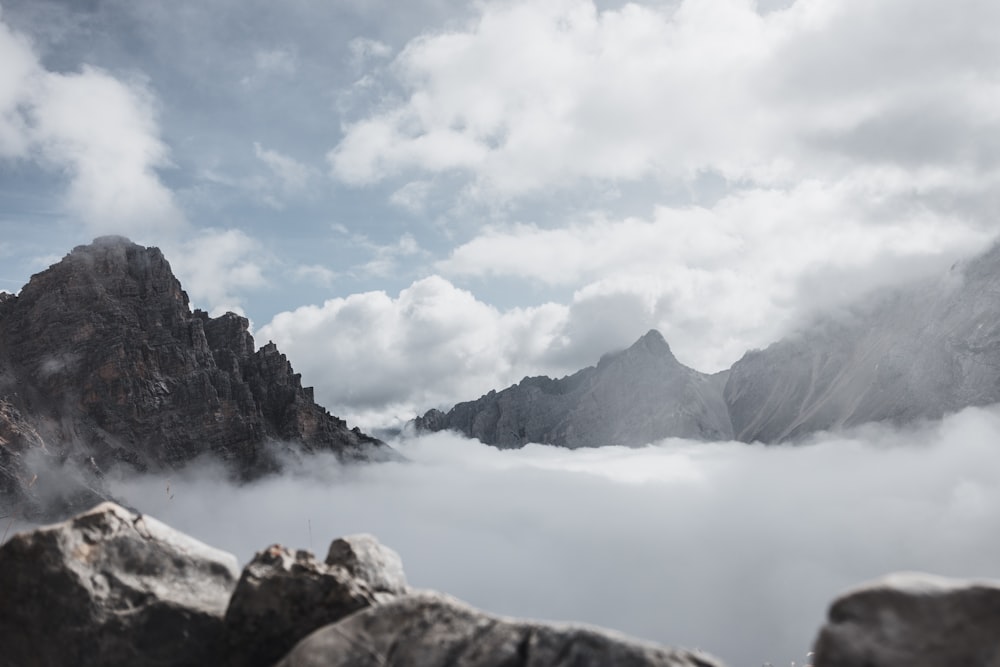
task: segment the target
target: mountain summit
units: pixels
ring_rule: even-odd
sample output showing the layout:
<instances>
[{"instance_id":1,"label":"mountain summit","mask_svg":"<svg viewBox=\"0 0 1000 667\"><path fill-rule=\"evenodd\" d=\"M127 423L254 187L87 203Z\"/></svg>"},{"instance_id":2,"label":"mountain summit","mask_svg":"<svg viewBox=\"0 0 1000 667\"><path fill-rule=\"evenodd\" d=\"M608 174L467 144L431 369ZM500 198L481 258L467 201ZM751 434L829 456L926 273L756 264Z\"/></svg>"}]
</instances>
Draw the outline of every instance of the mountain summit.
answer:
<instances>
[{"instance_id":1,"label":"mountain summit","mask_svg":"<svg viewBox=\"0 0 1000 667\"><path fill-rule=\"evenodd\" d=\"M364 458L389 450L381 442L349 427L314 402L311 388L304 388L285 357L270 343L257 350L246 319L231 312L213 319L202 311L190 309L188 298L159 249L142 247L122 237L104 237L77 248L49 269L33 276L17 297L6 293L0 300L0 495L31 504L67 485L58 471L69 461L87 473L76 487L88 503L95 492L87 491L105 472L124 466L138 470L173 469L207 453L223 460L239 477L248 478L276 468L279 452L291 442L307 452L329 451L343 458Z\"/></svg>"},{"instance_id":2,"label":"mountain summit","mask_svg":"<svg viewBox=\"0 0 1000 667\"><path fill-rule=\"evenodd\" d=\"M923 419L936 419L967 407L1000 403L1000 244L976 258L956 265L946 275L874 294L839 312L823 315L763 350L750 351L725 372L710 377L679 364L661 334L651 330L625 351L607 355L595 366L557 381L546 377L526 378L520 384L456 406L446 413L434 409L415 421L423 430L451 429L500 447L518 447L530 441L572 447L611 444L637 445L673 436L704 440L725 438L772 443L798 440L812 433L874 422L901 424Z\"/></svg>"},{"instance_id":3,"label":"mountain summit","mask_svg":"<svg viewBox=\"0 0 1000 667\"><path fill-rule=\"evenodd\" d=\"M564 446L573 448L612 444L632 446L644 444L670 435L698 439L728 439L732 437L732 429L722 394L724 377L701 374L683 365L673 355L668 344L658 331L652 330L624 351L606 355L595 365L556 381L545 376L525 378L518 384L499 392L493 391L475 401L458 404L447 413L433 409L415 421L416 428L426 430L456 430L485 443L504 448L520 447L530 442Z\"/></svg>"}]
</instances>

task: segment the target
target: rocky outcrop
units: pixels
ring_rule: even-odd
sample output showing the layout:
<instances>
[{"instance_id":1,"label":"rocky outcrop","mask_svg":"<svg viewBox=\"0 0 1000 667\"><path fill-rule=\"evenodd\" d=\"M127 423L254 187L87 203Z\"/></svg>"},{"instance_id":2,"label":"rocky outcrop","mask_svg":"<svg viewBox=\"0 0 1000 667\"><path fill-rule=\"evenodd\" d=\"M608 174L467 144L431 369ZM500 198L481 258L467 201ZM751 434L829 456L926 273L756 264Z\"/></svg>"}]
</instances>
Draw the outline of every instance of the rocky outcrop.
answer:
<instances>
[{"instance_id":1,"label":"rocky outcrop","mask_svg":"<svg viewBox=\"0 0 1000 667\"><path fill-rule=\"evenodd\" d=\"M389 600L408 591L399 556L367 534L336 539L325 562L318 562L311 552L301 550L293 552L277 544L257 554L244 570L226 612L227 664L246 667L265 667L278 661L301 639L316 629L335 622L354 612Z\"/></svg>"},{"instance_id":2,"label":"rocky outcrop","mask_svg":"<svg viewBox=\"0 0 1000 667\"><path fill-rule=\"evenodd\" d=\"M3 638L0 665L42 667L128 665L164 666L214 664L221 658L223 615L238 574L236 557L211 548L147 516L139 516L108 502L64 523L16 535L0 548L0 634Z\"/></svg>"},{"instance_id":3,"label":"rocky outcrop","mask_svg":"<svg viewBox=\"0 0 1000 667\"><path fill-rule=\"evenodd\" d=\"M96 487L101 474L121 465L138 470L175 468L207 453L225 461L237 475L246 479L277 468L280 451L292 445L306 452L327 451L346 459L377 457L388 450L381 442L349 427L314 402L312 392L272 343L257 350L246 319L231 312L217 318L190 309L188 298L159 249L142 247L120 237L107 237L77 248L58 263L33 277L17 297L7 295L0 303L0 490L7 490L8 502L28 512L45 505L27 481L37 474L39 484L51 470L72 465L90 475L82 487Z\"/></svg>"},{"instance_id":4,"label":"rocky outcrop","mask_svg":"<svg viewBox=\"0 0 1000 667\"><path fill-rule=\"evenodd\" d=\"M107 667L221 665L248 667L256 665L364 665L504 667L528 665L716 667L720 664L707 656L663 648L599 629L500 619L438 594L408 589L399 556L366 534L334 540L324 563L318 563L311 553L273 546L254 556L236 585L236 559L174 531L153 519L106 503L67 522L17 535L0 547L0 667L96 666Z\"/></svg>"},{"instance_id":5,"label":"rocky outcrop","mask_svg":"<svg viewBox=\"0 0 1000 667\"><path fill-rule=\"evenodd\" d=\"M460 665L464 667L600 667L607 665L622 667L717 667L721 664L707 655L660 647L594 628L526 622L492 616L472 608L450 597L434 593L416 593L366 610L317 631L301 641L277 667L355 667Z\"/></svg>"},{"instance_id":6,"label":"rocky outcrop","mask_svg":"<svg viewBox=\"0 0 1000 667\"><path fill-rule=\"evenodd\" d=\"M547 377L526 378L520 383L499 392L492 392L474 401L459 404L446 413L434 409L415 421L417 429L431 431L450 429L502 448L516 448L531 442L576 448L609 445L637 446L670 436L714 440L732 438L732 429L722 394L724 377L704 375L683 365L675 358L659 331L650 331L625 351L604 356L598 364L556 381Z\"/></svg>"},{"instance_id":7,"label":"rocky outcrop","mask_svg":"<svg viewBox=\"0 0 1000 667\"><path fill-rule=\"evenodd\" d=\"M837 599L830 608L827 622L821 630L815 646L814 667L996 667L1000 660L1000 582L972 582L946 579L923 574L898 574L864 586Z\"/></svg>"}]
</instances>

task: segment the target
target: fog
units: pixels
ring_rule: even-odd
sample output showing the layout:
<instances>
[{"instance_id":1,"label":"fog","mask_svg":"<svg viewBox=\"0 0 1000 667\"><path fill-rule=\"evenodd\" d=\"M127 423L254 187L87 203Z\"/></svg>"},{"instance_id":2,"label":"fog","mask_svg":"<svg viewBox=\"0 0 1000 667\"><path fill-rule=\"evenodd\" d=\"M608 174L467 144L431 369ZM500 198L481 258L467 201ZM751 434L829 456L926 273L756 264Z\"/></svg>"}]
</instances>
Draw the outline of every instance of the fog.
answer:
<instances>
[{"instance_id":1,"label":"fog","mask_svg":"<svg viewBox=\"0 0 1000 667\"><path fill-rule=\"evenodd\" d=\"M313 550L322 557L332 537L367 531L401 553L411 585L442 590L494 613L595 623L655 641L710 651L732 666L802 663L832 598L849 587L891 571L919 570L960 577L1000 578L1000 409L970 409L941 421L903 430L871 426L840 435L822 435L795 447L668 440L638 449L614 447L573 451L532 444L520 451L500 451L448 433L402 439L393 443L410 461L345 467L327 459L313 460L290 474L239 487L224 482L224 474L210 466L169 477L145 477L116 483L113 491L126 502L245 560L272 542Z\"/></svg>"}]
</instances>

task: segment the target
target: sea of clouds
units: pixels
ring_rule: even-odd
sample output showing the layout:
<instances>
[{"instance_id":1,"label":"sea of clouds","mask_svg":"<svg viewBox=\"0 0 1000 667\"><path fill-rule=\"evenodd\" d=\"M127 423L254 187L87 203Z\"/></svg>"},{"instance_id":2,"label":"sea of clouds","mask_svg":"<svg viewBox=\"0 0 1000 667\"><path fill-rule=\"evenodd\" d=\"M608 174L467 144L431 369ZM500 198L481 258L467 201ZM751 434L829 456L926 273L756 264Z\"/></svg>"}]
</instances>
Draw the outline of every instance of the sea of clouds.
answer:
<instances>
[{"instance_id":1,"label":"sea of clouds","mask_svg":"<svg viewBox=\"0 0 1000 667\"><path fill-rule=\"evenodd\" d=\"M116 481L112 490L123 501L213 545L233 552L244 562L271 542L315 550L322 558L332 537L368 531L402 554L411 585L442 590L489 611L509 615L593 623L664 643L708 650L733 666L802 663L831 600L846 589L894 570L918 570L959 577L1000 578L1000 408L969 409L940 421L902 429L874 425L842 434L823 434L796 446L766 446L727 442L707 443L670 439L633 450L614 446L576 451L538 445L504 452L449 433L400 438L392 443L408 461L348 466L326 458L309 458L286 474L241 486L228 483L222 469L204 465L168 476L147 476Z\"/></svg>"}]
</instances>

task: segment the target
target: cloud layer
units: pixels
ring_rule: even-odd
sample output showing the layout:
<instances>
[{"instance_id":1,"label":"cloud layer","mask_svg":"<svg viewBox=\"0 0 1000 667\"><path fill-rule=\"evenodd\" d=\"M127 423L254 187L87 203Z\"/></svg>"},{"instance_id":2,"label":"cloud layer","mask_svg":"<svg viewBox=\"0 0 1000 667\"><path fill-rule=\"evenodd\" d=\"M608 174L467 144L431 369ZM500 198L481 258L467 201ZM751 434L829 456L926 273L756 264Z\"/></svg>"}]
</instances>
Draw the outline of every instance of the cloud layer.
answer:
<instances>
[{"instance_id":1,"label":"cloud layer","mask_svg":"<svg viewBox=\"0 0 1000 667\"><path fill-rule=\"evenodd\" d=\"M69 182L64 206L94 233L142 233L183 225L184 219L169 189L162 184L156 170L169 166L169 150L160 138L155 102L142 78L126 82L97 67L84 66L72 73L52 72L43 66L28 39L0 21L0 58L5 64L0 79L0 158L31 161L45 168L66 174Z\"/></svg>"},{"instance_id":2,"label":"cloud layer","mask_svg":"<svg viewBox=\"0 0 1000 667\"><path fill-rule=\"evenodd\" d=\"M143 510L212 544L233 551L243 561L273 541L322 552L334 536L369 531L400 552L413 585L442 589L496 613L596 623L662 642L704 648L737 665L801 663L834 595L860 582L895 570L922 570L959 577L1000 577L995 555L999 548L1000 494L999 412L972 408L942 421L902 431L873 427L838 436L824 435L801 447L770 447L672 440L635 450L614 447L573 451L533 445L519 451L499 451L446 433L396 443L411 462L344 468L311 460L307 470L235 489L207 471L119 483L116 491Z\"/></svg>"}]
</instances>

